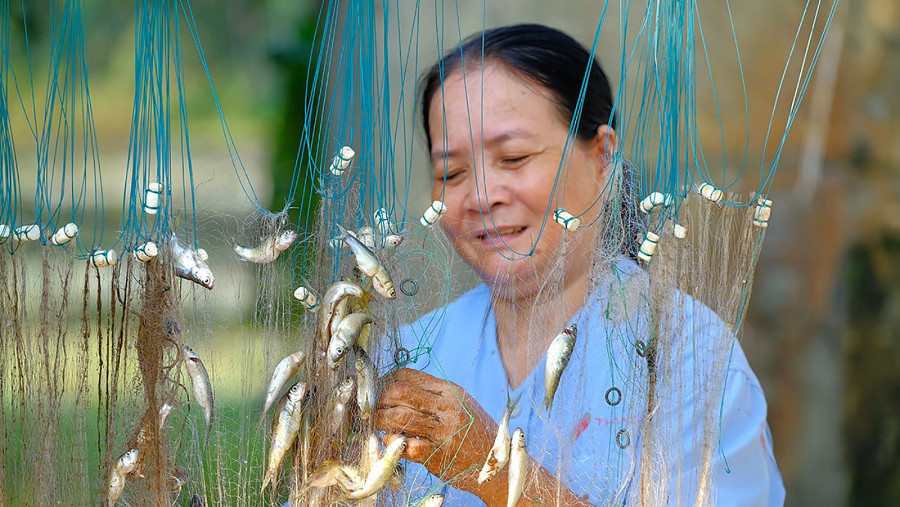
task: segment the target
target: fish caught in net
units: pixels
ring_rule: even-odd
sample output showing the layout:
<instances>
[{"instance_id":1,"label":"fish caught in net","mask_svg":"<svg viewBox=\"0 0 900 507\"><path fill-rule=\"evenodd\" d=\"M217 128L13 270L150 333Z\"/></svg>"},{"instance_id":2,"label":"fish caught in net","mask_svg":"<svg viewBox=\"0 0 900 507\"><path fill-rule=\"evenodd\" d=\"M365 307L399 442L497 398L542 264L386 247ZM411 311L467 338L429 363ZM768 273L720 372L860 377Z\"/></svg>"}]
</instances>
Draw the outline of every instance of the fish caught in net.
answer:
<instances>
[{"instance_id":1,"label":"fish caught in net","mask_svg":"<svg viewBox=\"0 0 900 507\"><path fill-rule=\"evenodd\" d=\"M461 28L470 13L458 6L352 1L320 3L310 58L297 162L291 180L273 182L287 194L283 209L267 210L230 129L200 40L204 22L186 1L136 1L134 7L134 98L126 153L119 166L101 160L88 77L83 1L50 2L51 29L42 45L24 35L30 7L2 3L0 93L0 503L8 505L480 505L720 505L740 494L764 504L784 494L766 435L765 400L738 342L771 212L771 183L837 4L808 2L784 66L765 134L758 180L744 172L749 160L718 160L717 145L732 134L697 117L720 106L698 5L690 3L603 4L595 9L596 36L590 45L539 24L493 28L482 18ZM228 171L208 177L191 142L189 92L199 81L223 136L217 155ZM235 192L214 197L201 193L201 181L228 179ZM728 33L733 57L740 68L736 33ZM33 174L18 154L35 152ZM730 5L720 21L734 27Z\"/></svg>"}]
</instances>

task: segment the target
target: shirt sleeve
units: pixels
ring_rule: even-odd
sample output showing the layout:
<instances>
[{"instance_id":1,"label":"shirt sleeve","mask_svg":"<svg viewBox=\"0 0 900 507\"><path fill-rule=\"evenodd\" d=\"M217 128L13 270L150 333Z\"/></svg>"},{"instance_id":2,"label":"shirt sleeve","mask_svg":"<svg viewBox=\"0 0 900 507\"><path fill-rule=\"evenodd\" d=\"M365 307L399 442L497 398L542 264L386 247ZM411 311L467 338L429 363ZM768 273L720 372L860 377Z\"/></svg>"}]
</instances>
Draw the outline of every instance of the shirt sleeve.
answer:
<instances>
[{"instance_id":1,"label":"shirt sleeve","mask_svg":"<svg viewBox=\"0 0 900 507\"><path fill-rule=\"evenodd\" d=\"M675 505L700 498L706 505L740 506L763 506L784 505L784 488L772 451L771 435L767 423L767 405L763 391L731 329L709 308L685 296L686 324L683 335L678 338L689 345L670 358L670 373L682 376L682 386L671 387L663 395L657 427L668 437L666 441L679 443L676 451L667 454L673 471L667 479L668 505Z\"/></svg>"},{"instance_id":2,"label":"shirt sleeve","mask_svg":"<svg viewBox=\"0 0 900 507\"><path fill-rule=\"evenodd\" d=\"M715 504L740 506L783 505L785 494L783 483L773 455L771 436L766 420L767 406L762 388L749 366L740 345L735 341L730 360L731 364L724 388L719 445L714 448L712 465L713 485L718 500Z\"/></svg>"}]
</instances>

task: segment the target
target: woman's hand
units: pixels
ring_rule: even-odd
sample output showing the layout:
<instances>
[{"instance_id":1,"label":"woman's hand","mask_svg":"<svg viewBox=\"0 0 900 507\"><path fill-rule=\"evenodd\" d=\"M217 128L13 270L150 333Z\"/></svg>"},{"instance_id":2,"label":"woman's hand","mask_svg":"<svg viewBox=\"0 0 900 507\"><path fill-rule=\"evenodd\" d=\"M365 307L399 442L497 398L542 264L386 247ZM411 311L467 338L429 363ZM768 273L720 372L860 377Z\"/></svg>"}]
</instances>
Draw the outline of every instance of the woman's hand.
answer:
<instances>
[{"instance_id":1,"label":"woman's hand","mask_svg":"<svg viewBox=\"0 0 900 507\"><path fill-rule=\"evenodd\" d=\"M410 369L400 369L387 375L377 404L374 421L377 428L386 432L384 440L386 445L400 434L409 437L403 457L422 464L435 476L453 480L454 487L472 492L487 502L486 496L492 488L477 484L477 475L493 443L498 426L486 413L476 400L457 385L422 372Z\"/></svg>"},{"instance_id":2,"label":"woman's hand","mask_svg":"<svg viewBox=\"0 0 900 507\"><path fill-rule=\"evenodd\" d=\"M489 506L506 506L508 490L508 474L506 469L484 484L477 484L477 476L493 443L498 427L474 398L457 385L416 370L400 369L387 375L377 405L374 417L375 427L386 432L384 439L386 445L401 435L409 436L403 457L422 464L435 476L451 482L453 487L473 493ZM518 506L548 505L586 506L591 505L565 487L560 487L555 477L530 458L525 489Z\"/></svg>"}]
</instances>

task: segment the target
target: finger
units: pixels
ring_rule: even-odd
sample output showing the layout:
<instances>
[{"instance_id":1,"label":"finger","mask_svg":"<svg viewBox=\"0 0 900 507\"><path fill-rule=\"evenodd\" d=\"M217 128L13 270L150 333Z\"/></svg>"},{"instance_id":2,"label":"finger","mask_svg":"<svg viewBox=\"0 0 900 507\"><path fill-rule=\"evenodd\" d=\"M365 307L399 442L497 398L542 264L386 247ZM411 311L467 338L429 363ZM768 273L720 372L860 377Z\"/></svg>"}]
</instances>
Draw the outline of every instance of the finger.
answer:
<instances>
[{"instance_id":1,"label":"finger","mask_svg":"<svg viewBox=\"0 0 900 507\"><path fill-rule=\"evenodd\" d=\"M383 378L386 382L399 381L420 378L423 376L431 376L423 372L409 368L399 368L401 369L394 370L384 375Z\"/></svg>"},{"instance_id":2,"label":"finger","mask_svg":"<svg viewBox=\"0 0 900 507\"><path fill-rule=\"evenodd\" d=\"M386 407L397 406L407 406L411 408L421 407L423 403L431 402L433 397L414 384L409 382L402 381L388 384L384 384L377 400L377 405Z\"/></svg>"},{"instance_id":3,"label":"finger","mask_svg":"<svg viewBox=\"0 0 900 507\"><path fill-rule=\"evenodd\" d=\"M390 372L382 378L385 384L398 383L405 383L414 386L425 391L436 393L447 394L455 390L461 391L459 386L447 380L436 377L421 371L408 368L404 368Z\"/></svg>"},{"instance_id":4,"label":"finger","mask_svg":"<svg viewBox=\"0 0 900 507\"><path fill-rule=\"evenodd\" d=\"M375 427L380 430L401 433L418 437L432 437L441 426L440 420L436 415L421 412L405 406L379 408L375 411L374 418Z\"/></svg>"},{"instance_id":5,"label":"finger","mask_svg":"<svg viewBox=\"0 0 900 507\"><path fill-rule=\"evenodd\" d=\"M434 456L437 447L434 443L427 439L408 439L406 447L404 451L404 457L410 460L420 463L424 463Z\"/></svg>"},{"instance_id":6,"label":"finger","mask_svg":"<svg viewBox=\"0 0 900 507\"><path fill-rule=\"evenodd\" d=\"M425 377L409 376L395 377L384 384L378 400L378 405L387 407L400 405L433 413L459 410L462 405L460 400L468 399L468 395L457 386L449 382L437 379L426 374L421 374Z\"/></svg>"},{"instance_id":7,"label":"finger","mask_svg":"<svg viewBox=\"0 0 900 507\"><path fill-rule=\"evenodd\" d=\"M459 403L454 399L447 397L441 391L424 389L420 386L407 382L398 382L391 384L385 385L380 393L375 408L388 408L400 406L407 407L428 414L436 414L446 412L457 412L460 408Z\"/></svg>"},{"instance_id":8,"label":"finger","mask_svg":"<svg viewBox=\"0 0 900 507\"><path fill-rule=\"evenodd\" d=\"M435 455L435 452L438 446L429 440L425 439L407 437L406 444L402 457L418 463L424 463ZM392 433L387 433L383 438L383 443L387 446L403 435Z\"/></svg>"}]
</instances>

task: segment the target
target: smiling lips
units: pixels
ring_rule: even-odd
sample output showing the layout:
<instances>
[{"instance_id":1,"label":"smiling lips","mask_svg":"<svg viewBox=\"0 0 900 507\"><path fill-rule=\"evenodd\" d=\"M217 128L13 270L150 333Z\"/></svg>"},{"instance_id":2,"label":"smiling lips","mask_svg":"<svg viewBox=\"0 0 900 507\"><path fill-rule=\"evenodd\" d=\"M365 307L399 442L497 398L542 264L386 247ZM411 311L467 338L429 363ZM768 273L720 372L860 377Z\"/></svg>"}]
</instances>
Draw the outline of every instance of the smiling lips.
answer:
<instances>
[{"instance_id":1,"label":"smiling lips","mask_svg":"<svg viewBox=\"0 0 900 507\"><path fill-rule=\"evenodd\" d=\"M524 226L505 226L503 227L493 227L479 231L475 236L482 244L493 246L497 243L503 244L517 238L528 228Z\"/></svg>"}]
</instances>

